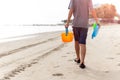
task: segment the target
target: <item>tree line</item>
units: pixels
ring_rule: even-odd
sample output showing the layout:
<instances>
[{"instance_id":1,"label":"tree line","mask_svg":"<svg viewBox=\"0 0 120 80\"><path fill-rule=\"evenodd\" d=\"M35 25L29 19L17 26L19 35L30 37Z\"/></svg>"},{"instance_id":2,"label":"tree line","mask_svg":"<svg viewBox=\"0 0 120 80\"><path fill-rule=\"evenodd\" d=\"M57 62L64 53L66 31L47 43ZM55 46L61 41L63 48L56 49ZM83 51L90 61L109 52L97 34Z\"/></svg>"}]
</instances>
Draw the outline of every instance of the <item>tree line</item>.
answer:
<instances>
[{"instance_id":1,"label":"tree line","mask_svg":"<svg viewBox=\"0 0 120 80\"><path fill-rule=\"evenodd\" d=\"M100 6L95 8L96 13L98 18L110 18L108 19L113 18L115 18L113 17L118 16L116 8L113 4L103 4ZM92 18L91 12L89 16L91 17L89 18Z\"/></svg>"}]
</instances>

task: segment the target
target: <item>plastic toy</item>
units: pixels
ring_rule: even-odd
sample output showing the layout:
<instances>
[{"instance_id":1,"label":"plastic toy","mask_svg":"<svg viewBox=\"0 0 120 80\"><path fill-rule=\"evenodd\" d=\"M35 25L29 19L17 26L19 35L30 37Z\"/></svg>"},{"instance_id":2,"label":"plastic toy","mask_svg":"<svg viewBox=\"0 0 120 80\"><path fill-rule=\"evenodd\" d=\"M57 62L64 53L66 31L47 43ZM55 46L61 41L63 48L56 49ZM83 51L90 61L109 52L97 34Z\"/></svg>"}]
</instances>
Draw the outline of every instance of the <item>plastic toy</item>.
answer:
<instances>
[{"instance_id":1,"label":"plastic toy","mask_svg":"<svg viewBox=\"0 0 120 80\"><path fill-rule=\"evenodd\" d=\"M99 29L99 25L95 23L94 22L93 27L92 39L97 36Z\"/></svg>"}]
</instances>

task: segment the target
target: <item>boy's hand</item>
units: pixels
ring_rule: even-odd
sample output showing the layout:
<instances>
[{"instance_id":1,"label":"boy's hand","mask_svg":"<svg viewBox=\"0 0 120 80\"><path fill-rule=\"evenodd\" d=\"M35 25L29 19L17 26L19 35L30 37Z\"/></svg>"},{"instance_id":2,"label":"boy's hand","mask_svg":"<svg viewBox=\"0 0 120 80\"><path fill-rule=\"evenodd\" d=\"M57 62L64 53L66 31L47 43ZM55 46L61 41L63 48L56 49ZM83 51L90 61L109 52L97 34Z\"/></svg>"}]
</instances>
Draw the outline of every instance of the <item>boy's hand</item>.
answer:
<instances>
[{"instance_id":1,"label":"boy's hand","mask_svg":"<svg viewBox=\"0 0 120 80\"><path fill-rule=\"evenodd\" d=\"M66 23L65 26L65 28L68 28L69 27L69 23Z\"/></svg>"},{"instance_id":2,"label":"boy's hand","mask_svg":"<svg viewBox=\"0 0 120 80\"><path fill-rule=\"evenodd\" d=\"M99 21L96 22L96 23L99 27L100 29L101 26Z\"/></svg>"},{"instance_id":3,"label":"boy's hand","mask_svg":"<svg viewBox=\"0 0 120 80\"><path fill-rule=\"evenodd\" d=\"M97 22L96 22L99 27L101 26L99 21Z\"/></svg>"}]
</instances>

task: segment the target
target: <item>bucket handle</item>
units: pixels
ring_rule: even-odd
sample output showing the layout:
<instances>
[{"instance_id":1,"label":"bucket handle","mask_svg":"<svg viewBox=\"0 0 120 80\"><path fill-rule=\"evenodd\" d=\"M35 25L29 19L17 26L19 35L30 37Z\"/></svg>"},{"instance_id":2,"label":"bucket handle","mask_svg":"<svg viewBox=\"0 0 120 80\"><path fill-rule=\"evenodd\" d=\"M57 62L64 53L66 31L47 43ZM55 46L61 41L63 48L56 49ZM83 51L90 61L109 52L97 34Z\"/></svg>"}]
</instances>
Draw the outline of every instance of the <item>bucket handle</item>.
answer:
<instances>
[{"instance_id":1,"label":"bucket handle","mask_svg":"<svg viewBox=\"0 0 120 80\"><path fill-rule=\"evenodd\" d=\"M65 28L66 35L67 37L69 30L68 32L68 27Z\"/></svg>"}]
</instances>

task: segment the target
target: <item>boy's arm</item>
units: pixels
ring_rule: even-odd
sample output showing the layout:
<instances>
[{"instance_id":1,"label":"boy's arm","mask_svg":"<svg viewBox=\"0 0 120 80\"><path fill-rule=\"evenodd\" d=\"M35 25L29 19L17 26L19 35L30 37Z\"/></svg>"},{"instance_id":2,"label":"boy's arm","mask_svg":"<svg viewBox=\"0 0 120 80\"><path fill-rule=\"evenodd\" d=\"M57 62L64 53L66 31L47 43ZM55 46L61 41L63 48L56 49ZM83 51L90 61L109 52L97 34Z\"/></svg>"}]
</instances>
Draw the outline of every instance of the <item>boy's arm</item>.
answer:
<instances>
[{"instance_id":1,"label":"boy's arm","mask_svg":"<svg viewBox=\"0 0 120 80\"><path fill-rule=\"evenodd\" d=\"M97 24L98 22L97 13L96 15L95 9L92 9L91 11L92 15L94 18L96 22Z\"/></svg>"},{"instance_id":2,"label":"boy's arm","mask_svg":"<svg viewBox=\"0 0 120 80\"><path fill-rule=\"evenodd\" d=\"M100 23L97 16L95 9L92 9L91 11L92 15L96 22L99 26L100 28Z\"/></svg>"},{"instance_id":3,"label":"boy's arm","mask_svg":"<svg viewBox=\"0 0 120 80\"><path fill-rule=\"evenodd\" d=\"M89 4L87 5L89 5L89 9L92 14L92 15L98 25L99 23L95 9L94 10L92 0L89 0Z\"/></svg>"},{"instance_id":4,"label":"boy's arm","mask_svg":"<svg viewBox=\"0 0 120 80\"><path fill-rule=\"evenodd\" d=\"M65 27L69 27L70 20L73 13L73 9L71 8L69 11L67 22L66 21Z\"/></svg>"}]
</instances>

